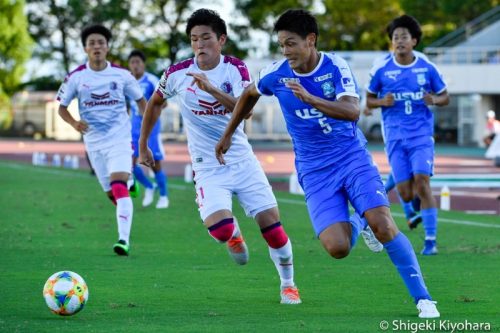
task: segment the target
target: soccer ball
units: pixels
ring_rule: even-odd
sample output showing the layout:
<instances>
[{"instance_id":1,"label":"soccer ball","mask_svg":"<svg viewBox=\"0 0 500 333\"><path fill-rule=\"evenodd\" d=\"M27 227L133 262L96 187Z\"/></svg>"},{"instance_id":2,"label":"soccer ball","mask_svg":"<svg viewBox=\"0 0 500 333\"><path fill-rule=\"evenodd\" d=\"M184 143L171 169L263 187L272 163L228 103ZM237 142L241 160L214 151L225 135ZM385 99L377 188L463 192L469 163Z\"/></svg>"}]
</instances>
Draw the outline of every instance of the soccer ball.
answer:
<instances>
[{"instance_id":1,"label":"soccer ball","mask_svg":"<svg viewBox=\"0 0 500 333\"><path fill-rule=\"evenodd\" d=\"M82 310L88 299L88 288L82 277L77 273L70 271L60 271L49 277L44 286L43 290L43 294L46 304L53 313L64 316L69 316L77 313Z\"/></svg>"}]
</instances>

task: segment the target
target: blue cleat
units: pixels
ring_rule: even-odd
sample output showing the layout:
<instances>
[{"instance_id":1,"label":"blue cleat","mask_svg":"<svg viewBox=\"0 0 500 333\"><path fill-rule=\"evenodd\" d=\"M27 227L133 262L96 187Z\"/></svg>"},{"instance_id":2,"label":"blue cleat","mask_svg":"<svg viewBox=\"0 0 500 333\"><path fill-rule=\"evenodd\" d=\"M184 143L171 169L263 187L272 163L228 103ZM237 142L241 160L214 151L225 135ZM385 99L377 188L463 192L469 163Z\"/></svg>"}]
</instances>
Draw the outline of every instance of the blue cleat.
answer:
<instances>
[{"instance_id":1,"label":"blue cleat","mask_svg":"<svg viewBox=\"0 0 500 333\"><path fill-rule=\"evenodd\" d=\"M422 255L434 255L438 254L438 250L436 244L436 240L425 240L424 247L424 248L421 252Z\"/></svg>"}]
</instances>

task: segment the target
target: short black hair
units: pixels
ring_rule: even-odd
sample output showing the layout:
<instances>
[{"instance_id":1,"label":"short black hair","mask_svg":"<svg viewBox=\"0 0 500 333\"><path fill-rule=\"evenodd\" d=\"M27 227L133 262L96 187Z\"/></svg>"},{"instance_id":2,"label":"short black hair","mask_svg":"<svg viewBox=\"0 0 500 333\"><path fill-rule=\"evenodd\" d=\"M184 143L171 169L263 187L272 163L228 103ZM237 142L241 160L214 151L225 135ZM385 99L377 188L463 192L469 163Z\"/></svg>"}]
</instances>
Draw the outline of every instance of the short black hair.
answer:
<instances>
[{"instance_id":1,"label":"short black hair","mask_svg":"<svg viewBox=\"0 0 500 333\"><path fill-rule=\"evenodd\" d=\"M111 31L107 28L100 24L93 24L87 26L82 30L81 35L81 40L84 47L85 47L87 38L91 34L99 34L105 37L107 44L112 37Z\"/></svg>"},{"instance_id":2,"label":"short black hair","mask_svg":"<svg viewBox=\"0 0 500 333\"><path fill-rule=\"evenodd\" d=\"M410 33L412 37L416 39L417 43L416 44L417 46L420 41L422 36L422 32L421 27L418 21L414 17L405 14L395 19L387 26L386 30L390 39L392 40L392 36L395 29L400 28L406 28Z\"/></svg>"},{"instance_id":3,"label":"short black hair","mask_svg":"<svg viewBox=\"0 0 500 333\"><path fill-rule=\"evenodd\" d=\"M227 30L225 21L221 18L217 12L209 9L201 8L192 13L188 20L187 19L186 33L189 37L191 31L193 27L201 25L210 26L216 34L218 38L222 35L227 35Z\"/></svg>"},{"instance_id":4,"label":"short black hair","mask_svg":"<svg viewBox=\"0 0 500 333\"><path fill-rule=\"evenodd\" d=\"M314 33L316 36L316 41L319 34L318 24L316 19L309 11L301 9L289 9L282 13L274 25L274 32L287 31L295 33L305 39L309 33Z\"/></svg>"},{"instance_id":5,"label":"short black hair","mask_svg":"<svg viewBox=\"0 0 500 333\"><path fill-rule=\"evenodd\" d=\"M129 55L127 59L128 60L129 60L133 57L139 57L145 64L146 60L146 57L144 53L140 50L134 49Z\"/></svg>"}]
</instances>

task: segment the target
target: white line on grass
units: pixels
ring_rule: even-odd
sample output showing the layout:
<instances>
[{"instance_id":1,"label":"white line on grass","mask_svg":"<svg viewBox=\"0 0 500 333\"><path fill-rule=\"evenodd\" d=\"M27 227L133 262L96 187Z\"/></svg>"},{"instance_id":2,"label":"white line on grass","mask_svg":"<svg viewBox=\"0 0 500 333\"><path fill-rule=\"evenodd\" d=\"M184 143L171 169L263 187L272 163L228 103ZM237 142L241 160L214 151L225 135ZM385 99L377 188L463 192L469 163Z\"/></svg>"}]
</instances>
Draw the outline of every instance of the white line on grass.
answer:
<instances>
[{"instance_id":1,"label":"white line on grass","mask_svg":"<svg viewBox=\"0 0 500 333\"><path fill-rule=\"evenodd\" d=\"M34 168L27 165L0 161L0 165L3 165L15 169L24 169L22 170L30 169L31 171L35 171L50 174L68 176L66 177L88 178L88 175L76 172L73 170L58 169L43 167L38 167ZM500 225L490 224L464 220L456 220L439 217L439 222L462 225L466 225L479 227L490 228L500 228ZM277 201L282 203L296 205L301 205L305 206L305 201L301 200L282 198L277 197ZM175 184L169 184L169 187L175 188L181 190L187 190L193 187L192 186ZM405 217L405 215L401 213L392 212L392 215L398 217Z\"/></svg>"},{"instance_id":2,"label":"white line on grass","mask_svg":"<svg viewBox=\"0 0 500 333\"><path fill-rule=\"evenodd\" d=\"M500 228L500 225L490 224L464 220L457 220L439 217L439 222L454 224L463 225L468 225L487 228ZM305 207L305 201L301 200L290 199L278 198L278 202L279 202L296 205L304 205ZM393 212L392 211L392 215L396 217L401 217L405 218L405 215L401 213Z\"/></svg>"}]
</instances>

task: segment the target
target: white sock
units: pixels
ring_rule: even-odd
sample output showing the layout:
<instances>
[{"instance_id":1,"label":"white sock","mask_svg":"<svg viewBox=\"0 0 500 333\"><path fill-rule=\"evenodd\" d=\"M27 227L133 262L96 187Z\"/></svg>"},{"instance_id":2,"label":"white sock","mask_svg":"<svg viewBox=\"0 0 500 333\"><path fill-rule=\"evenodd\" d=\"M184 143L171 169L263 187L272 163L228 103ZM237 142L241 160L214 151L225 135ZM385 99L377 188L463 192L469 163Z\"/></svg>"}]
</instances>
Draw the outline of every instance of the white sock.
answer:
<instances>
[{"instance_id":1,"label":"white sock","mask_svg":"<svg viewBox=\"0 0 500 333\"><path fill-rule=\"evenodd\" d=\"M132 201L130 197L125 197L117 200L116 213L118 229L119 237L120 240L125 240L129 245L129 239L132 222L133 214L133 205Z\"/></svg>"},{"instance_id":2,"label":"white sock","mask_svg":"<svg viewBox=\"0 0 500 333\"><path fill-rule=\"evenodd\" d=\"M289 238L287 242L283 247L276 249L269 247L269 251L271 259L272 259L279 274L282 288L286 287L295 286L294 281L293 255L291 242Z\"/></svg>"}]
</instances>

